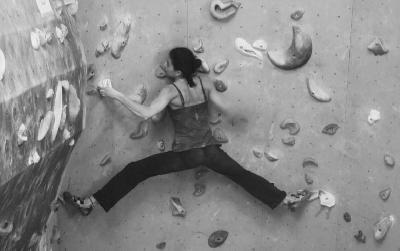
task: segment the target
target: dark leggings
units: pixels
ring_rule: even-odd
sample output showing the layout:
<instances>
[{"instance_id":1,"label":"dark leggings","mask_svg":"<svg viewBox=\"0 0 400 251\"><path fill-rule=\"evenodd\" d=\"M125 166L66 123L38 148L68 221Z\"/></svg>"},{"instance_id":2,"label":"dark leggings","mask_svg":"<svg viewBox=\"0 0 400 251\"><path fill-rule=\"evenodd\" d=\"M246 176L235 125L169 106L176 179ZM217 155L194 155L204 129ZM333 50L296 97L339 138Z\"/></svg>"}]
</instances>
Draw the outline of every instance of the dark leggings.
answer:
<instances>
[{"instance_id":1,"label":"dark leggings","mask_svg":"<svg viewBox=\"0 0 400 251\"><path fill-rule=\"evenodd\" d=\"M141 182L151 177L194 168L203 165L231 179L255 197L273 209L282 202L286 195L286 192L280 190L267 180L245 169L227 154L217 145L203 147L180 152L166 152L150 156L141 160L130 163L121 171L112 178L109 182L93 195L98 202L104 209L107 212L123 197L137 185Z\"/></svg>"}]
</instances>

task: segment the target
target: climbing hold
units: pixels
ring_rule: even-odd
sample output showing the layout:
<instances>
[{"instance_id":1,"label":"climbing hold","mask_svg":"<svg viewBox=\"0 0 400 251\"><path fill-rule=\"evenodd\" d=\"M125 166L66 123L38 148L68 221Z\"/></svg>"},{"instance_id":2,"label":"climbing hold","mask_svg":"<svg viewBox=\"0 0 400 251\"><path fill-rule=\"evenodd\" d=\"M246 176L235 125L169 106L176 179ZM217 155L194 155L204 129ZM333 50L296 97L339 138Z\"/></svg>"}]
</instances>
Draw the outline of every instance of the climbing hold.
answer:
<instances>
[{"instance_id":1,"label":"climbing hold","mask_svg":"<svg viewBox=\"0 0 400 251\"><path fill-rule=\"evenodd\" d=\"M95 50L95 56L98 57L101 55L102 55L109 50L110 46L109 41L107 40L102 40L98 45Z\"/></svg>"},{"instance_id":2,"label":"climbing hold","mask_svg":"<svg viewBox=\"0 0 400 251\"><path fill-rule=\"evenodd\" d=\"M60 82L64 91L67 92L69 91L69 87L70 85L68 80L64 80L60 81Z\"/></svg>"},{"instance_id":3,"label":"climbing hold","mask_svg":"<svg viewBox=\"0 0 400 251\"><path fill-rule=\"evenodd\" d=\"M64 128L63 133L63 142L71 138L71 132L66 128Z\"/></svg>"},{"instance_id":4,"label":"climbing hold","mask_svg":"<svg viewBox=\"0 0 400 251\"><path fill-rule=\"evenodd\" d=\"M218 128L215 128L213 132L213 136L216 140L217 141L220 143L225 143L229 142L229 140L225 133L224 132L221 128L217 127Z\"/></svg>"},{"instance_id":5,"label":"climbing hold","mask_svg":"<svg viewBox=\"0 0 400 251\"><path fill-rule=\"evenodd\" d=\"M166 73L160 65L155 69L155 76L158 78L164 78L166 77Z\"/></svg>"},{"instance_id":6,"label":"climbing hold","mask_svg":"<svg viewBox=\"0 0 400 251\"><path fill-rule=\"evenodd\" d=\"M379 195L382 200L385 201L389 198L392 190L390 187L388 187L384 189L379 192Z\"/></svg>"},{"instance_id":7,"label":"climbing hold","mask_svg":"<svg viewBox=\"0 0 400 251\"><path fill-rule=\"evenodd\" d=\"M232 16L236 13L238 9L241 5L241 3L236 1L230 0L223 0L225 1L219 0L212 0L210 6L210 12L213 17L218 20L223 20L228 18Z\"/></svg>"},{"instance_id":8,"label":"climbing hold","mask_svg":"<svg viewBox=\"0 0 400 251\"><path fill-rule=\"evenodd\" d=\"M100 30L103 31L107 29L108 25L108 21L109 21L107 16L104 16L101 21L100 21L98 25Z\"/></svg>"},{"instance_id":9,"label":"climbing hold","mask_svg":"<svg viewBox=\"0 0 400 251\"><path fill-rule=\"evenodd\" d=\"M374 109L370 110L370 113L368 117L368 123L371 125L375 123L380 120L381 116L380 118L380 112L377 110Z\"/></svg>"},{"instance_id":10,"label":"climbing hold","mask_svg":"<svg viewBox=\"0 0 400 251\"><path fill-rule=\"evenodd\" d=\"M161 242L157 244L156 247L156 248L161 250L165 248L166 246L166 242Z\"/></svg>"},{"instance_id":11,"label":"climbing hold","mask_svg":"<svg viewBox=\"0 0 400 251\"><path fill-rule=\"evenodd\" d=\"M130 138L133 139L133 140L142 138L147 136L148 134L148 132L149 124L147 120L142 120L138 125L135 131L130 134Z\"/></svg>"},{"instance_id":12,"label":"climbing hold","mask_svg":"<svg viewBox=\"0 0 400 251\"><path fill-rule=\"evenodd\" d=\"M215 64L214 68L214 72L217 74L221 74L228 66L229 65L229 61L230 60L226 59L224 60L223 60Z\"/></svg>"},{"instance_id":13,"label":"climbing hold","mask_svg":"<svg viewBox=\"0 0 400 251\"><path fill-rule=\"evenodd\" d=\"M111 162L111 157L110 153L106 153L99 163L100 166L104 166Z\"/></svg>"},{"instance_id":14,"label":"climbing hold","mask_svg":"<svg viewBox=\"0 0 400 251\"><path fill-rule=\"evenodd\" d=\"M303 9L298 9L300 10L297 10L290 15L291 18L296 21L300 20L303 16L305 12Z\"/></svg>"},{"instance_id":15,"label":"climbing hold","mask_svg":"<svg viewBox=\"0 0 400 251\"><path fill-rule=\"evenodd\" d=\"M74 123L78 114L79 114L81 104L80 101L79 97L78 97L76 89L71 84L69 94L69 106L68 104L69 112L69 118L71 123Z\"/></svg>"},{"instance_id":16,"label":"climbing hold","mask_svg":"<svg viewBox=\"0 0 400 251\"><path fill-rule=\"evenodd\" d=\"M318 101L323 102L327 102L331 101L331 98L329 94L323 89L319 86L317 84L315 80L313 79L307 78L306 80L309 93L312 97Z\"/></svg>"},{"instance_id":17,"label":"climbing hold","mask_svg":"<svg viewBox=\"0 0 400 251\"><path fill-rule=\"evenodd\" d=\"M346 223L347 222L351 222L351 215L347 212L346 211L343 215L343 217Z\"/></svg>"},{"instance_id":18,"label":"climbing hold","mask_svg":"<svg viewBox=\"0 0 400 251\"><path fill-rule=\"evenodd\" d=\"M201 62L201 66L199 67L197 71L201 73L209 73L210 71L210 69L207 63L203 58L199 57L198 58Z\"/></svg>"},{"instance_id":19,"label":"climbing hold","mask_svg":"<svg viewBox=\"0 0 400 251\"><path fill-rule=\"evenodd\" d=\"M332 123L327 125L322 129L322 133L329 135L334 135L337 131L339 128L338 124Z\"/></svg>"},{"instance_id":20,"label":"climbing hold","mask_svg":"<svg viewBox=\"0 0 400 251\"><path fill-rule=\"evenodd\" d=\"M323 206L329 207L329 208L334 206L336 202L335 199L334 195L328 192L321 190L320 191L319 195L320 203Z\"/></svg>"},{"instance_id":21,"label":"climbing hold","mask_svg":"<svg viewBox=\"0 0 400 251\"><path fill-rule=\"evenodd\" d=\"M274 162L278 160L279 159L278 157L274 152L270 151L268 152L264 152L264 155L269 161Z\"/></svg>"},{"instance_id":22,"label":"climbing hold","mask_svg":"<svg viewBox=\"0 0 400 251\"><path fill-rule=\"evenodd\" d=\"M0 82L3 79L5 71L6 65L5 56L2 50L0 48Z\"/></svg>"},{"instance_id":23,"label":"climbing hold","mask_svg":"<svg viewBox=\"0 0 400 251\"><path fill-rule=\"evenodd\" d=\"M255 41L254 41L252 45L254 48L262 51L266 51L267 49L267 42L265 40L259 39Z\"/></svg>"},{"instance_id":24,"label":"climbing hold","mask_svg":"<svg viewBox=\"0 0 400 251\"><path fill-rule=\"evenodd\" d=\"M5 236L12 232L13 228L13 223L10 222L6 220L2 220L1 222L0 220L0 236Z\"/></svg>"},{"instance_id":25,"label":"climbing hold","mask_svg":"<svg viewBox=\"0 0 400 251\"><path fill-rule=\"evenodd\" d=\"M197 183L195 184L194 185L194 189L193 196L198 197L204 194L206 189L206 186L203 184Z\"/></svg>"},{"instance_id":26,"label":"climbing hold","mask_svg":"<svg viewBox=\"0 0 400 251\"><path fill-rule=\"evenodd\" d=\"M198 42L198 43L199 44L193 47L193 51L197 53L203 53L204 51L203 42L200 38Z\"/></svg>"},{"instance_id":27,"label":"climbing hold","mask_svg":"<svg viewBox=\"0 0 400 251\"><path fill-rule=\"evenodd\" d=\"M235 48L242 54L247 56L254 57L260 60L261 61L263 61L263 54L259 51L255 50L245 39L239 37L235 39Z\"/></svg>"},{"instance_id":28,"label":"climbing hold","mask_svg":"<svg viewBox=\"0 0 400 251\"><path fill-rule=\"evenodd\" d=\"M31 42L31 46L32 44L33 49L38 50L40 47L40 37L36 30L34 32L33 30L30 34Z\"/></svg>"},{"instance_id":29,"label":"climbing hold","mask_svg":"<svg viewBox=\"0 0 400 251\"><path fill-rule=\"evenodd\" d=\"M54 95L54 91L51 87L47 92L46 95L46 99L51 99Z\"/></svg>"},{"instance_id":30,"label":"climbing hold","mask_svg":"<svg viewBox=\"0 0 400 251\"><path fill-rule=\"evenodd\" d=\"M147 91L146 87L142 84L140 84L135 90L133 96L130 96L131 99L140 104L143 104L147 97Z\"/></svg>"},{"instance_id":31,"label":"climbing hold","mask_svg":"<svg viewBox=\"0 0 400 251\"><path fill-rule=\"evenodd\" d=\"M71 141L70 139L69 146L73 147L71 146L74 146L75 142L75 141L73 138Z\"/></svg>"},{"instance_id":32,"label":"climbing hold","mask_svg":"<svg viewBox=\"0 0 400 251\"><path fill-rule=\"evenodd\" d=\"M302 163L303 168L317 168L319 167L318 162L314 159L310 157L307 157L306 159L305 157Z\"/></svg>"},{"instance_id":33,"label":"climbing hold","mask_svg":"<svg viewBox=\"0 0 400 251\"><path fill-rule=\"evenodd\" d=\"M129 33L131 26L131 17L132 16L128 15L122 20L121 20L114 33L112 42L111 43L111 55L116 59L120 58L122 50L124 49L127 44L129 37Z\"/></svg>"},{"instance_id":34,"label":"climbing hold","mask_svg":"<svg viewBox=\"0 0 400 251\"><path fill-rule=\"evenodd\" d=\"M262 154L263 154L261 150L257 148L253 148L252 153L253 151L253 155L257 158L262 158Z\"/></svg>"},{"instance_id":35,"label":"climbing hold","mask_svg":"<svg viewBox=\"0 0 400 251\"><path fill-rule=\"evenodd\" d=\"M382 55L387 54L389 50L384 46L382 39L376 37L368 46L368 50L372 52L375 56L378 55Z\"/></svg>"},{"instance_id":36,"label":"climbing hold","mask_svg":"<svg viewBox=\"0 0 400 251\"><path fill-rule=\"evenodd\" d=\"M309 185L313 184L313 179L310 175L306 173L304 176L305 178L305 182Z\"/></svg>"},{"instance_id":37,"label":"climbing hold","mask_svg":"<svg viewBox=\"0 0 400 251\"><path fill-rule=\"evenodd\" d=\"M319 198L320 190L312 190L314 191L310 191L310 197L309 195L308 201L312 201L317 199Z\"/></svg>"},{"instance_id":38,"label":"climbing hold","mask_svg":"<svg viewBox=\"0 0 400 251\"><path fill-rule=\"evenodd\" d=\"M45 138L46 134L47 135L54 118L54 115L52 111L48 111L44 117L40 122L40 125L38 131L37 137L37 141L40 141Z\"/></svg>"},{"instance_id":39,"label":"climbing hold","mask_svg":"<svg viewBox=\"0 0 400 251\"><path fill-rule=\"evenodd\" d=\"M289 130L289 134L294 135L296 135L300 130L300 126L297 122L290 118L287 118L281 122L280 127L282 129L287 129Z\"/></svg>"},{"instance_id":40,"label":"climbing hold","mask_svg":"<svg viewBox=\"0 0 400 251\"><path fill-rule=\"evenodd\" d=\"M88 81L94 78L95 76L95 68L94 64L89 64L87 68L87 81Z\"/></svg>"},{"instance_id":41,"label":"climbing hold","mask_svg":"<svg viewBox=\"0 0 400 251\"><path fill-rule=\"evenodd\" d=\"M307 34L301 31L301 29L297 26L293 26L293 35L292 42L289 48L285 50L283 49L276 51L268 51L268 56L272 64L279 68L286 70L294 69L302 66L307 63L310 58L312 54L312 44L311 37Z\"/></svg>"},{"instance_id":42,"label":"climbing hold","mask_svg":"<svg viewBox=\"0 0 400 251\"><path fill-rule=\"evenodd\" d=\"M220 92L225 92L227 90L227 86L224 81L216 79L213 82L216 90Z\"/></svg>"},{"instance_id":43,"label":"climbing hold","mask_svg":"<svg viewBox=\"0 0 400 251\"><path fill-rule=\"evenodd\" d=\"M209 236L208 240L208 244L211 248L215 248L220 246L224 243L228 236L228 232L224 230L219 230L214 232Z\"/></svg>"},{"instance_id":44,"label":"climbing hold","mask_svg":"<svg viewBox=\"0 0 400 251\"><path fill-rule=\"evenodd\" d=\"M197 180L204 176L205 174L209 172L209 169L203 166L201 166L195 173L195 179Z\"/></svg>"},{"instance_id":45,"label":"climbing hold","mask_svg":"<svg viewBox=\"0 0 400 251\"><path fill-rule=\"evenodd\" d=\"M295 145L295 137L291 136L288 136L281 139L281 140L283 144L291 146Z\"/></svg>"},{"instance_id":46,"label":"climbing hold","mask_svg":"<svg viewBox=\"0 0 400 251\"><path fill-rule=\"evenodd\" d=\"M22 123L19 128L17 132L17 142L18 146L22 146L21 145L28 140L27 134L27 130L26 126Z\"/></svg>"},{"instance_id":47,"label":"climbing hold","mask_svg":"<svg viewBox=\"0 0 400 251\"><path fill-rule=\"evenodd\" d=\"M55 94L53 112L54 116L54 120L53 127L51 133L51 142L55 142L54 141L56 138L58 130L60 125L62 114L63 106L62 102L63 98L62 91L62 83L60 80L57 85Z\"/></svg>"},{"instance_id":48,"label":"climbing hold","mask_svg":"<svg viewBox=\"0 0 400 251\"><path fill-rule=\"evenodd\" d=\"M56 35L60 42L63 43L65 39L68 34L68 28L63 24L61 24L60 27L56 27Z\"/></svg>"},{"instance_id":49,"label":"climbing hold","mask_svg":"<svg viewBox=\"0 0 400 251\"><path fill-rule=\"evenodd\" d=\"M177 197L171 197L170 200L170 207L172 211L172 215L174 216L185 217L186 213L186 211L182 205L182 204L179 198Z\"/></svg>"},{"instance_id":50,"label":"climbing hold","mask_svg":"<svg viewBox=\"0 0 400 251\"><path fill-rule=\"evenodd\" d=\"M380 221L375 224L374 229L374 237L376 241L382 241L385 237L387 233L392 225L394 221L394 217L393 215L390 215L383 217Z\"/></svg>"},{"instance_id":51,"label":"climbing hold","mask_svg":"<svg viewBox=\"0 0 400 251\"><path fill-rule=\"evenodd\" d=\"M386 166L390 167L394 167L395 163L395 159L390 155L389 154L385 154L384 157L384 162Z\"/></svg>"},{"instance_id":52,"label":"climbing hold","mask_svg":"<svg viewBox=\"0 0 400 251\"><path fill-rule=\"evenodd\" d=\"M160 152L164 152L166 148L165 143L166 142L162 139L157 142L157 147Z\"/></svg>"},{"instance_id":53,"label":"climbing hold","mask_svg":"<svg viewBox=\"0 0 400 251\"><path fill-rule=\"evenodd\" d=\"M64 105L62 111L62 115L61 117L60 124L59 128L62 129L64 128L66 122L67 106L68 105Z\"/></svg>"},{"instance_id":54,"label":"climbing hold","mask_svg":"<svg viewBox=\"0 0 400 251\"><path fill-rule=\"evenodd\" d=\"M28 161L28 166L30 166L30 165L39 163L39 162L41 158L36 149L37 148L35 148L31 150L29 154Z\"/></svg>"},{"instance_id":55,"label":"climbing hold","mask_svg":"<svg viewBox=\"0 0 400 251\"><path fill-rule=\"evenodd\" d=\"M366 243L366 237L362 231L360 229L356 235L354 235L354 237L357 241L362 243Z\"/></svg>"}]
</instances>

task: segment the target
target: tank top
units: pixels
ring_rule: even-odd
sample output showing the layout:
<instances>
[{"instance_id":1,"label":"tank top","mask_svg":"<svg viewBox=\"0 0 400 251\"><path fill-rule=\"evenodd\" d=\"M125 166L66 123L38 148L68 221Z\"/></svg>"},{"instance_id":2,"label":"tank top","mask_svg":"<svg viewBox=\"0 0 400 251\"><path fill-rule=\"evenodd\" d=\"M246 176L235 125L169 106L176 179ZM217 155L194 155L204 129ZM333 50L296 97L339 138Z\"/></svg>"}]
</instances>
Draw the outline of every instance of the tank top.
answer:
<instances>
[{"instance_id":1,"label":"tank top","mask_svg":"<svg viewBox=\"0 0 400 251\"><path fill-rule=\"evenodd\" d=\"M211 129L209 125L208 100L200 76L199 78L205 102L196 105L185 107L185 102L182 93L178 87L173 82L172 84L178 91L182 104L182 108L172 109L168 106L170 116L174 126L174 140L172 144L172 151L177 152L188 150L194 148L200 148L209 145L222 144L213 137Z\"/></svg>"}]
</instances>

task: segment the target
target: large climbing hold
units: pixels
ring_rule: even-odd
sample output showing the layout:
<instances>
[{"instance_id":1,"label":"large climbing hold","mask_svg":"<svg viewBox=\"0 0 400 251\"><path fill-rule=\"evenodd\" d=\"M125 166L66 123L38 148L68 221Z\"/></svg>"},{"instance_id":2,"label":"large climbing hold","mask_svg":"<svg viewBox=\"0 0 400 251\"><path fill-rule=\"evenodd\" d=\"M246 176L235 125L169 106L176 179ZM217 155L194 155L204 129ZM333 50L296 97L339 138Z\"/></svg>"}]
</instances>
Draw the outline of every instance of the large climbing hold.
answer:
<instances>
[{"instance_id":1,"label":"large climbing hold","mask_svg":"<svg viewBox=\"0 0 400 251\"><path fill-rule=\"evenodd\" d=\"M268 56L272 64L279 68L286 70L294 69L302 66L306 64L310 58L312 54L312 41L310 36L302 31L298 26L293 26L293 35L292 42L289 48L285 50L283 49L275 51L268 51Z\"/></svg>"},{"instance_id":2,"label":"large climbing hold","mask_svg":"<svg viewBox=\"0 0 400 251\"><path fill-rule=\"evenodd\" d=\"M392 225L394 221L394 217L393 215L389 215L385 217L384 217L378 222L375 224L374 229L374 237L376 241L382 241L385 237L387 233Z\"/></svg>"},{"instance_id":3,"label":"large climbing hold","mask_svg":"<svg viewBox=\"0 0 400 251\"><path fill-rule=\"evenodd\" d=\"M131 17L132 16L128 15L122 20L121 20L114 33L113 39L111 43L111 55L116 59L120 58L121 57L121 53L128 41L129 37L129 33L131 26Z\"/></svg>"},{"instance_id":4,"label":"large climbing hold","mask_svg":"<svg viewBox=\"0 0 400 251\"><path fill-rule=\"evenodd\" d=\"M251 44L246 41L245 39L239 37L235 39L235 48L242 54L247 56L254 57L260 60L261 61L263 61L263 54L259 51L255 50L251 45Z\"/></svg>"},{"instance_id":5,"label":"large climbing hold","mask_svg":"<svg viewBox=\"0 0 400 251\"><path fill-rule=\"evenodd\" d=\"M210 6L210 12L213 17L218 20L223 20L228 18L232 16L236 13L238 9L241 5L241 3L236 1L230 0L225 1L221 0L212 0Z\"/></svg>"}]
</instances>

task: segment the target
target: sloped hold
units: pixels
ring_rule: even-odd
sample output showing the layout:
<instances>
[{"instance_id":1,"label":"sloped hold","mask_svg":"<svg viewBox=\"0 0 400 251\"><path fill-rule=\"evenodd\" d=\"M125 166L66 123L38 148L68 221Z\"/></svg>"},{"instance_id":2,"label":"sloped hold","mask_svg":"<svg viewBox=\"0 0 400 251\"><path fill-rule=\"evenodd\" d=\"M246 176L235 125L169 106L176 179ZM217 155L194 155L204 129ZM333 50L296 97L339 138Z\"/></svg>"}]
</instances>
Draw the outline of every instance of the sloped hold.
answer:
<instances>
[{"instance_id":1,"label":"sloped hold","mask_svg":"<svg viewBox=\"0 0 400 251\"><path fill-rule=\"evenodd\" d=\"M281 122L280 127L282 130L287 129L289 130L289 134L294 135L298 134L298 133L300 130L300 125L294 120L290 118L287 118Z\"/></svg>"},{"instance_id":2,"label":"sloped hold","mask_svg":"<svg viewBox=\"0 0 400 251\"><path fill-rule=\"evenodd\" d=\"M221 128L218 127L214 129L213 133L213 137L220 143L228 143L229 141L229 140L225 133Z\"/></svg>"},{"instance_id":3,"label":"sloped hold","mask_svg":"<svg viewBox=\"0 0 400 251\"><path fill-rule=\"evenodd\" d=\"M27 133L27 129L25 125L25 124L22 123L19 128L17 132L17 142L18 146L20 146L25 142L28 140Z\"/></svg>"},{"instance_id":4,"label":"sloped hold","mask_svg":"<svg viewBox=\"0 0 400 251\"><path fill-rule=\"evenodd\" d=\"M54 118L54 115L52 111L48 111L44 117L40 122L40 126L39 127L37 137L37 141L40 141L44 139L48 133Z\"/></svg>"},{"instance_id":5,"label":"sloped hold","mask_svg":"<svg viewBox=\"0 0 400 251\"><path fill-rule=\"evenodd\" d=\"M321 190L320 191L319 195L320 203L321 205L327 207L333 207L336 203L336 201L334 195L328 192Z\"/></svg>"},{"instance_id":6,"label":"sloped hold","mask_svg":"<svg viewBox=\"0 0 400 251\"><path fill-rule=\"evenodd\" d=\"M223 230L219 230L214 232L209 236L208 240L208 244L211 248L215 248L220 246L225 242L227 238L229 233L227 231Z\"/></svg>"},{"instance_id":7,"label":"sloped hold","mask_svg":"<svg viewBox=\"0 0 400 251\"><path fill-rule=\"evenodd\" d=\"M336 123L332 123L327 125L322 129L322 133L329 135L333 135L336 134L336 133L339 128L339 127Z\"/></svg>"},{"instance_id":8,"label":"sloped hold","mask_svg":"<svg viewBox=\"0 0 400 251\"><path fill-rule=\"evenodd\" d=\"M59 43L64 43L64 41L66 37L68 34L68 28L63 24L61 24L60 27L56 27L56 35L58 39L61 42Z\"/></svg>"},{"instance_id":9,"label":"sloped hold","mask_svg":"<svg viewBox=\"0 0 400 251\"><path fill-rule=\"evenodd\" d=\"M286 136L288 137L285 137L281 139L282 143L286 145L291 146L295 145L295 137L291 136Z\"/></svg>"},{"instance_id":10,"label":"sloped hold","mask_svg":"<svg viewBox=\"0 0 400 251\"><path fill-rule=\"evenodd\" d=\"M202 39L199 39L198 43L197 45L193 47L193 51L197 53L202 53L204 52L204 48Z\"/></svg>"},{"instance_id":11,"label":"sloped hold","mask_svg":"<svg viewBox=\"0 0 400 251\"><path fill-rule=\"evenodd\" d=\"M372 109L371 109L369 114L368 119L367 118L369 124L372 125L381 119L380 112L378 110Z\"/></svg>"},{"instance_id":12,"label":"sloped hold","mask_svg":"<svg viewBox=\"0 0 400 251\"><path fill-rule=\"evenodd\" d=\"M384 239L395 220L393 215L389 215L385 217L384 217L378 222L375 224L374 229L374 237L376 241L383 241L383 239Z\"/></svg>"},{"instance_id":13,"label":"sloped hold","mask_svg":"<svg viewBox=\"0 0 400 251\"><path fill-rule=\"evenodd\" d=\"M201 61L201 66L199 67L197 71L201 73L209 73L210 71L210 69L206 61L204 61L206 60L200 57L197 58Z\"/></svg>"},{"instance_id":14,"label":"sloped hold","mask_svg":"<svg viewBox=\"0 0 400 251\"><path fill-rule=\"evenodd\" d=\"M300 20L303 16L305 12L303 9L300 9L295 11L290 15L291 19L292 19L296 21Z\"/></svg>"},{"instance_id":15,"label":"sloped hold","mask_svg":"<svg viewBox=\"0 0 400 251\"><path fill-rule=\"evenodd\" d=\"M289 48L285 50L283 49L275 51L269 51L268 56L272 64L281 69L286 70L291 70L302 66L306 64L310 58L312 54L312 42L311 37L307 34L301 31L301 29L297 26L293 26L293 35L292 42Z\"/></svg>"},{"instance_id":16,"label":"sloped hold","mask_svg":"<svg viewBox=\"0 0 400 251\"><path fill-rule=\"evenodd\" d=\"M102 40L97 46L95 50L95 56L98 57L102 55L107 52L110 48L110 45L108 40Z\"/></svg>"},{"instance_id":17,"label":"sloped hold","mask_svg":"<svg viewBox=\"0 0 400 251\"><path fill-rule=\"evenodd\" d=\"M70 87L69 96L69 103L68 107L69 115L70 122L73 123L75 122L76 118L79 113L81 105L81 103L76 91L75 87L71 85Z\"/></svg>"},{"instance_id":18,"label":"sloped hold","mask_svg":"<svg viewBox=\"0 0 400 251\"><path fill-rule=\"evenodd\" d=\"M106 153L104 157L103 157L99 163L100 166L104 166L111 162L111 157L110 153Z\"/></svg>"},{"instance_id":19,"label":"sloped hold","mask_svg":"<svg viewBox=\"0 0 400 251\"><path fill-rule=\"evenodd\" d=\"M368 46L368 50L372 52L375 56L380 55L378 56L386 54L390 51L385 47L385 46L382 40L382 39L376 37Z\"/></svg>"},{"instance_id":20,"label":"sloped hold","mask_svg":"<svg viewBox=\"0 0 400 251\"><path fill-rule=\"evenodd\" d=\"M257 148L253 148L252 150L253 154L255 157L260 159L260 157L261 159L263 154L261 150Z\"/></svg>"},{"instance_id":21,"label":"sloped hold","mask_svg":"<svg viewBox=\"0 0 400 251\"><path fill-rule=\"evenodd\" d=\"M148 134L148 132L149 124L147 120L142 120L138 125L137 129L133 132L130 134L130 138L134 140L143 138L147 136Z\"/></svg>"},{"instance_id":22,"label":"sloped hold","mask_svg":"<svg viewBox=\"0 0 400 251\"><path fill-rule=\"evenodd\" d=\"M216 74L220 74L227 68L229 64L229 60L228 59L224 59L226 60L223 60L215 64L214 69L213 69Z\"/></svg>"},{"instance_id":23,"label":"sloped hold","mask_svg":"<svg viewBox=\"0 0 400 251\"><path fill-rule=\"evenodd\" d=\"M160 152L164 152L166 148L165 141L162 139L160 140L156 143L157 147Z\"/></svg>"},{"instance_id":24,"label":"sloped hold","mask_svg":"<svg viewBox=\"0 0 400 251\"><path fill-rule=\"evenodd\" d=\"M1 48L0 50L0 82L3 79L6 67L6 63L5 56Z\"/></svg>"},{"instance_id":25,"label":"sloped hold","mask_svg":"<svg viewBox=\"0 0 400 251\"><path fill-rule=\"evenodd\" d=\"M314 158L308 157L304 159L302 163L303 168L317 168L319 167L318 163Z\"/></svg>"},{"instance_id":26,"label":"sloped hold","mask_svg":"<svg viewBox=\"0 0 400 251\"><path fill-rule=\"evenodd\" d=\"M280 159L279 158L274 152L270 151L268 152L264 152L264 155L269 161L274 162Z\"/></svg>"},{"instance_id":27,"label":"sloped hold","mask_svg":"<svg viewBox=\"0 0 400 251\"><path fill-rule=\"evenodd\" d=\"M259 51L255 50L245 39L239 37L235 39L235 47L241 54L259 59L261 61L263 61L263 54Z\"/></svg>"},{"instance_id":28,"label":"sloped hold","mask_svg":"<svg viewBox=\"0 0 400 251\"><path fill-rule=\"evenodd\" d=\"M390 167L394 167L395 165L395 160L391 155L387 154L385 154L384 157L384 162L386 166Z\"/></svg>"},{"instance_id":29,"label":"sloped hold","mask_svg":"<svg viewBox=\"0 0 400 251\"><path fill-rule=\"evenodd\" d=\"M224 81L217 79L213 81L214 86L217 91L220 92L225 92L227 90L227 86Z\"/></svg>"},{"instance_id":30,"label":"sloped hold","mask_svg":"<svg viewBox=\"0 0 400 251\"><path fill-rule=\"evenodd\" d=\"M164 78L166 77L166 73L165 72L161 66L158 66L155 70L155 75L156 77L162 79L160 78Z\"/></svg>"},{"instance_id":31,"label":"sloped hold","mask_svg":"<svg viewBox=\"0 0 400 251\"><path fill-rule=\"evenodd\" d=\"M58 82L56 89L53 107L54 121L51 133L51 142L55 142L53 141L56 139L57 133L60 125L62 114L63 106L62 99L63 101L62 88L62 83L60 82Z\"/></svg>"},{"instance_id":32,"label":"sloped hold","mask_svg":"<svg viewBox=\"0 0 400 251\"><path fill-rule=\"evenodd\" d=\"M200 183L196 183L194 186L194 189L193 196L198 197L204 194L206 189L206 186L205 185Z\"/></svg>"},{"instance_id":33,"label":"sloped hold","mask_svg":"<svg viewBox=\"0 0 400 251\"><path fill-rule=\"evenodd\" d=\"M267 43L266 41L262 39L257 39L259 40L254 41L252 45L253 47L253 48L257 49L261 51L266 51L267 49Z\"/></svg>"},{"instance_id":34,"label":"sloped hold","mask_svg":"<svg viewBox=\"0 0 400 251\"><path fill-rule=\"evenodd\" d=\"M307 84L307 88L309 92L310 95L316 100L322 102L330 102L331 100L331 98L329 94L322 88L318 85L314 79L307 78L306 80Z\"/></svg>"},{"instance_id":35,"label":"sloped hold","mask_svg":"<svg viewBox=\"0 0 400 251\"><path fill-rule=\"evenodd\" d=\"M384 189L379 192L379 197L384 201L385 201L390 197L392 189L389 187L388 187Z\"/></svg>"},{"instance_id":36,"label":"sloped hold","mask_svg":"<svg viewBox=\"0 0 400 251\"><path fill-rule=\"evenodd\" d=\"M121 20L114 33L112 42L111 43L111 55L116 59L120 58L121 56L122 51L125 47L126 46L129 39L129 33L131 26L131 17L132 16L128 15L122 20Z\"/></svg>"},{"instance_id":37,"label":"sloped hold","mask_svg":"<svg viewBox=\"0 0 400 251\"><path fill-rule=\"evenodd\" d=\"M9 221L5 220L1 220L3 221L0 221L0 236L5 236L11 233L13 229L13 223Z\"/></svg>"},{"instance_id":38,"label":"sloped hold","mask_svg":"<svg viewBox=\"0 0 400 251\"><path fill-rule=\"evenodd\" d=\"M218 20L224 20L236 14L236 13L241 5L241 3L236 1L230 0L212 0L210 6L210 12L213 17Z\"/></svg>"},{"instance_id":39,"label":"sloped hold","mask_svg":"<svg viewBox=\"0 0 400 251\"><path fill-rule=\"evenodd\" d=\"M186 213L186 211L181 202L179 198L177 197L171 197L170 200L170 206L172 213L173 216L185 217Z\"/></svg>"}]
</instances>

